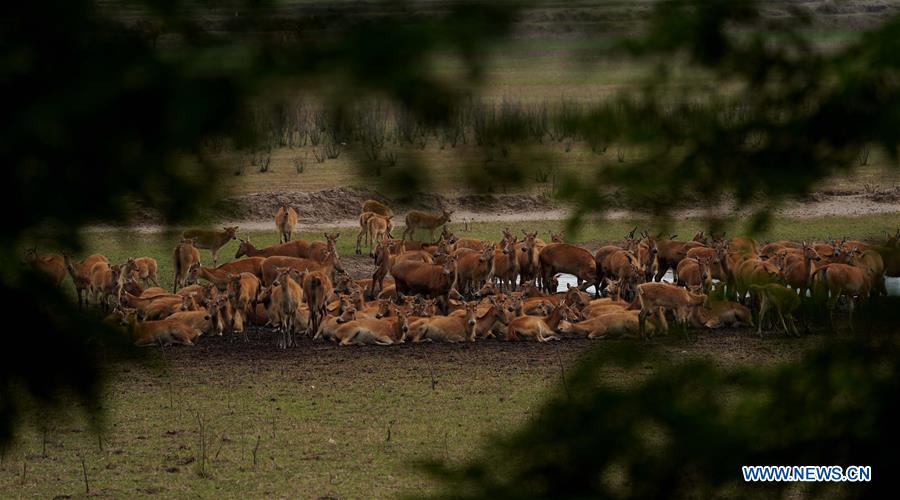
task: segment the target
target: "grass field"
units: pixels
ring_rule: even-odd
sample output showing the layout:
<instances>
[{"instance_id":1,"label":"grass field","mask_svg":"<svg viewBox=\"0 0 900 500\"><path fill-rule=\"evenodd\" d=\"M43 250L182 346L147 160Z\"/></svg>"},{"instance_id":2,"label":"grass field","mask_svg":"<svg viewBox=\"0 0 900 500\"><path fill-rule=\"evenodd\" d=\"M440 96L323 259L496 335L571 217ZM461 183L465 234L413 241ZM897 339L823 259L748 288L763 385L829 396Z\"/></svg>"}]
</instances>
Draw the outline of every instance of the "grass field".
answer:
<instances>
[{"instance_id":1,"label":"grass field","mask_svg":"<svg viewBox=\"0 0 900 500\"><path fill-rule=\"evenodd\" d=\"M271 332L251 332L249 345L228 337L205 339L195 347L148 352L158 362L147 367L120 362L113 363L104 403L105 423L98 437L82 419L61 419L59 414L32 415L17 444L3 451L0 466L0 493L4 497L82 496L85 492L85 474L92 495L115 497L156 495L216 497L385 498L402 494L423 494L434 484L414 466L417 461L427 459L461 460L487 445L490 435L508 432L535 415L548 389L559 386L566 364L593 346L601 350L609 343L574 339L551 344L484 341L469 345L406 345L389 348L340 348L306 340L287 352L275 350ZM745 331L700 333L696 342L687 343L678 336L663 337L646 347L675 362L705 356L726 367L791 362L821 340L816 334L797 341L780 336L762 339ZM609 369L603 374L626 386L661 367L648 365L635 370ZM76 416L79 408L70 406L67 414Z\"/></svg>"}]
</instances>

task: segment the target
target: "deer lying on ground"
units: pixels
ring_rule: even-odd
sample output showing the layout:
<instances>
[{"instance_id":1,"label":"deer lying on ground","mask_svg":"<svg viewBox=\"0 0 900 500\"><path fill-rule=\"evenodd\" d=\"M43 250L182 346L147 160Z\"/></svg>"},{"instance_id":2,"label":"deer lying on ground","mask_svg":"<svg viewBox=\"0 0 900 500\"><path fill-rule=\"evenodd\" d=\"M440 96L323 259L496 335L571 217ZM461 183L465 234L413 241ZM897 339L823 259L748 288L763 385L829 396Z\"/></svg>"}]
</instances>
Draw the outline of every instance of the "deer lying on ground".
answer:
<instances>
[{"instance_id":1,"label":"deer lying on ground","mask_svg":"<svg viewBox=\"0 0 900 500\"><path fill-rule=\"evenodd\" d=\"M172 314L165 318L165 320L172 320L182 322L192 329L200 332L205 335L212 335L215 331L212 316L207 309L191 311L179 311Z\"/></svg>"},{"instance_id":2,"label":"deer lying on ground","mask_svg":"<svg viewBox=\"0 0 900 500\"><path fill-rule=\"evenodd\" d=\"M339 345L380 345L384 346L402 343L410 330L407 315L401 311L398 315L381 319L366 319L349 321L338 326L335 331L335 337L343 339Z\"/></svg>"},{"instance_id":3,"label":"deer lying on ground","mask_svg":"<svg viewBox=\"0 0 900 500\"><path fill-rule=\"evenodd\" d=\"M450 222L450 217L453 212L445 209L439 214L426 212L415 210L410 211L406 216L405 221L406 226L403 234L401 240L407 240L408 235L411 239L415 230L420 229L429 231L430 235L429 242L434 241L434 231L440 226Z\"/></svg>"},{"instance_id":4,"label":"deer lying on ground","mask_svg":"<svg viewBox=\"0 0 900 500\"><path fill-rule=\"evenodd\" d=\"M31 267L36 271L47 277L54 286L60 286L67 273L66 261L64 256L59 254L48 254L38 255L35 248L30 248L25 251L23 260L23 264Z\"/></svg>"},{"instance_id":5,"label":"deer lying on ground","mask_svg":"<svg viewBox=\"0 0 900 500\"><path fill-rule=\"evenodd\" d=\"M495 337L494 331L505 331L510 319L505 306L491 297L483 309L480 305L476 307L475 338L482 338ZM468 309L463 309L452 312L449 316L453 316L465 318L468 313Z\"/></svg>"},{"instance_id":6,"label":"deer lying on ground","mask_svg":"<svg viewBox=\"0 0 900 500\"><path fill-rule=\"evenodd\" d=\"M695 309L691 319L695 326L700 326L712 329L727 327L753 326L751 311L745 306L738 303L725 300L720 301L714 301Z\"/></svg>"},{"instance_id":7,"label":"deer lying on ground","mask_svg":"<svg viewBox=\"0 0 900 500\"><path fill-rule=\"evenodd\" d=\"M284 205L279 208L274 217L277 230L280 236L280 242L285 243L291 241L293 231L297 224L298 220L298 214L295 209L286 205Z\"/></svg>"},{"instance_id":8,"label":"deer lying on ground","mask_svg":"<svg viewBox=\"0 0 900 500\"><path fill-rule=\"evenodd\" d=\"M506 341L513 341L520 340L520 338L533 339L539 342L543 342L561 339L555 334L559 326L562 321L570 319L570 311L563 300L548 315L543 317L535 316L518 316L510 320L507 328Z\"/></svg>"},{"instance_id":9,"label":"deer lying on ground","mask_svg":"<svg viewBox=\"0 0 900 500\"><path fill-rule=\"evenodd\" d=\"M217 259L219 250L227 243L236 238L236 233L239 227L226 227L219 231L198 230L196 229L183 231L182 239L189 239L193 241L193 245L197 248L210 250L213 258L213 265L217 266Z\"/></svg>"},{"instance_id":10,"label":"deer lying on ground","mask_svg":"<svg viewBox=\"0 0 900 500\"><path fill-rule=\"evenodd\" d=\"M414 343L425 341L460 342L475 342L477 320L476 315L477 303L465 303L465 316L438 316L420 319L409 325L409 335Z\"/></svg>"},{"instance_id":11,"label":"deer lying on ground","mask_svg":"<svg viewBox=\"0 0 900 500\"><path fill-rule=\"evenodd\" d=\"M565 334L574 334L591 339L600 339L630 336L636 336L640 334L640 311L633 310L614 311L579 322L573 323L566 321L560 322L559 331ZM651 333L657 329L656 325L651 323Z\"/></svg>"},{"instance_id":12,"label":"deer lying on ground","mask_svg":"<svg viewBox=\"0 0 900 500\"><path fill-rule=\"evenodd\" d=\"M319 329L313 338L315 340L322 339L327 342L337 342L345 345L354 336L356 332L346 330L340 333L350 336L350 339L343 337L339 337L337 329L343 324L357 319L357 309L351 304L342 303L342 305L337 313L328 315L323 321Z\"/></svg>"},{"instance_id":13,"label":"deer lying on ground","mask_svg":"<svg viewBox=\"0 0 900 500\"><path fill-rule=\"evenodd\" d=\"M133 340L135 346L143 347L150 346L158 346L162 347L175 344L188 345L194 345L193 340L200 336L202 332L181 321L175 320L164 320L139 322L132 316L124 321L123 325Z\"/></svg>"},{"instance_id":14,"label":"deer lying on ground","mask_svg":"<svg viewBox=\"0 0 900 500\"><path fill-rule=\"evenodd\" d=\"M193 240L187 239L183 239L175 248L173 254L173 265L175 275L173 287L173 293L180 287L190 284L188 280L193 271L201 265L199 251L193 244Z\"/></svg>"}]
</instances>

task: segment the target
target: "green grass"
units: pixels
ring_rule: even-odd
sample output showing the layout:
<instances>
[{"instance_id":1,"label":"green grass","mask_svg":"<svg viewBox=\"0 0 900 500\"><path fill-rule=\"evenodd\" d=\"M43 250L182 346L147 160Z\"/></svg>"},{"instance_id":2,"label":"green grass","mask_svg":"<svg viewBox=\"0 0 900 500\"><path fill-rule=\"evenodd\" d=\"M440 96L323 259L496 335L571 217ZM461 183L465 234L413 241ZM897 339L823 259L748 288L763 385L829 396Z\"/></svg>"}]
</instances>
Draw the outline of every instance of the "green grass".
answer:
<instances>
[{"instance_id":1,"label":"green grass","mask_svg":"<svg viewBox=\"0 0 900 500\"><path fill-rule=\"evenodd\" d=\"M0 466L0 497L53 497L57 495L83 495L85 490L81 460L84 456L91 494L114 497L155 494L167 497L195 496L225 498L289 497L383 498L428 491L434 484L413 465L418 461L433 458L459 461L485 447L491 435L508 432L536 416L547 389L559 385L561 368L590 345L602 347L607 343L571 340L548 346L531 343L480 342L473 345L409 345L391 348L339 348L306 341L299 347L281 353L268 343L248 350L243 343L227 339L205 340L195 347L167 349L161 366L145 368L120 362L113 365L104 401L105 423L99 437L82 420L61 419L58 413L31 416L15 445L2 451ZM676 335L654 341L663 355L679 360L695 357L714 357L719 364L765 364L792 360L821 340L811 336L796 340L779 337L763 340L747 333L702 334L696 343L686 344ZM610 368L603 374L626 385L660 368L646 366L629 370ZM199 419L203 421L207 461L203 469ZM258 441L256 465L252 455Z\"/></svg>"}]
</instances>

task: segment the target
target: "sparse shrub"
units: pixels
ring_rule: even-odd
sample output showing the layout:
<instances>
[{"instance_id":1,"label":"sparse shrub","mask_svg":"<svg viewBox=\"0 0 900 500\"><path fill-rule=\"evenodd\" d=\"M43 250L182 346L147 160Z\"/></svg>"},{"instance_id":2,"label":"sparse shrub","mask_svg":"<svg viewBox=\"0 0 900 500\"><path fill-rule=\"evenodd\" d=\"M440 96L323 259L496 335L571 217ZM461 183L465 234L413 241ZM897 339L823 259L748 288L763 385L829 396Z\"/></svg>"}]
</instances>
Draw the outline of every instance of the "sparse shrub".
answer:
<instances>
[{"instance_id":1,"label":"sparse shrub","mask_svg":"<svg viewBox=\"0 0 900 500\"><path fill-rule=\"evenodd\" d=\"M397 154L394 150L390 150L385 153L384 158L388 165L392 167L397 165L398 158Z\"/></svg>"},{"instance_id":2,"label":"sparse shrub","mask_svg":"<svg viewBox=\"0 0 900 500\"><path fill-rule=\"evenodd\" d=\"M869 156L870 154L870 149L868 144L861 149L859 154L857 157L857 161L860 166L864 166L868 165Z\"/></svg>"},{"instance_id":3,"label":"sparse shrub","mask_svg":"<svg viewBox=\"0 0 900 500\"><path fill-rule=\"evenodd\" d=\"M325 142L323 150L326 158L329 159L337 159L341 154L344 143L335 141L331 138Z\"/></svg>"},{"instance_id":4,"label":"sparse shrub","mask_svg":"<svg viewBox=\"0 0 900 500\"><path fill-rule=\"evenodd\" d=\"M266 173L270 171L271 159L271 153L262 158L259 164L259 173Z\"/></svg>"},{"instance_id":5,"label":"sparse shrub","mask_svg":"<svg viewBox=\"0 0 900 500\"><path fill-rule=\"evenodd\" d=\"M293 160L293 164L295 168L296 174L300 174L304 173L305 169L305 162L306 164L305 158L294 158Z\"/></svg>"}]
</instances>

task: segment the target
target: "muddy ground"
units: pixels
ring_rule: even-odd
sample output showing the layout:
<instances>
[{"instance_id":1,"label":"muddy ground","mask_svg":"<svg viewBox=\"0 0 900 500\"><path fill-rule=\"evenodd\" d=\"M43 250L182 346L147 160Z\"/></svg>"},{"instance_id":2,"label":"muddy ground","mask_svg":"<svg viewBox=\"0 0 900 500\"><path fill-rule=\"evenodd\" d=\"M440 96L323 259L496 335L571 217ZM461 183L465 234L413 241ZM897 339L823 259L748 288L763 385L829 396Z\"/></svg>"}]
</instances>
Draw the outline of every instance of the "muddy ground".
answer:
<instances>
[{"instance_id":1,"label":"muddy ground","mask_svg":"<svg viewBox=\"0 0 900 500\"><path fill-rule=\"evenodd\" d=\"M405 344L388 347L372 346L356 346L340 347L301 337L293 348L281 351L275 347L275 331L268 328L251 328L248 333L248 341L244 342L239 336L204 337L196 346L167 349L166 359L176 365L218 371L224 364L258 361L273 369L289 365L296 370L315 372L326 368L335 376L362 360L407 363L410 375L421 376L422 365L436 360L451 365L501 368L509 365L532 366L555 366L561 361L568 363L591 348L618 343L629 343L659 350L665 360L678 361L697 357L706 358L723 367L751 364L793 361L823 340L817 335L808 335L798 340L779 334L767 334L761 338L748 328L737 328L692 332L689 340L680 335L657 336L648 343L635 339L607 340L590 340L582 338L565 338L560 341L543 344L535 342L508 342L496 339L484 339L474 343L452 344L441 343Z\"/></svg>"}]
</instances>

